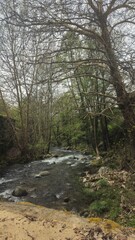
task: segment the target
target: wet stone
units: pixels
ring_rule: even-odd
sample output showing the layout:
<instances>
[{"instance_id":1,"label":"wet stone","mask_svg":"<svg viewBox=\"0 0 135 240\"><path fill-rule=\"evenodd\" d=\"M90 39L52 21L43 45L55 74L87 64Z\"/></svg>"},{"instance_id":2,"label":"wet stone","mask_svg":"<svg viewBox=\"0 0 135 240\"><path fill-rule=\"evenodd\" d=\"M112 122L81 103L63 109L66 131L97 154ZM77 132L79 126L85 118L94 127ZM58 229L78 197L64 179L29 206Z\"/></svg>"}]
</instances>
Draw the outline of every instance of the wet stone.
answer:
<instances>
[{"instance_id":1,"label":"wet stone","mask_svg":"<svg viewBox=\"0 0 135 240\"><path fill-rule=\"evenodd\" d=\"M89 216L89 212L86 210L85 212L85 210L81 212L80 215L81 216L85 218L87 218Z\"/></svg>"},{"instance_id":2,"label":"wet stone","mask_svg":"<svg viewBox=\"0 0 135 240\"><path fill-rule=\"evenodd\" d=\"M48 171L43 171L38 174L34 176L36 177L34 178L40 178L46 176L47 176L51 173Z\"/></svg>"},{"instance_id":3,"label":"wet stone","mask_svg":"<svg viewBox=\"0 0 135 240\"><path fill-rule=\"evenodd\" d=\"M18 186L13 190L12 194L13 196L18 197L26 196L28 193L26 189L22 187Z\"/></svg>"},{"instance_id":4,"label":"wet stone","mask_svg":"<svg viewBox=\"0 0 135 240\"><path fill-rule=\"evenodd\" d=\"M64 200L65 203L67 203L71 200L70 199L69 197L65 197Z\"/></svg>"}]
</instances>

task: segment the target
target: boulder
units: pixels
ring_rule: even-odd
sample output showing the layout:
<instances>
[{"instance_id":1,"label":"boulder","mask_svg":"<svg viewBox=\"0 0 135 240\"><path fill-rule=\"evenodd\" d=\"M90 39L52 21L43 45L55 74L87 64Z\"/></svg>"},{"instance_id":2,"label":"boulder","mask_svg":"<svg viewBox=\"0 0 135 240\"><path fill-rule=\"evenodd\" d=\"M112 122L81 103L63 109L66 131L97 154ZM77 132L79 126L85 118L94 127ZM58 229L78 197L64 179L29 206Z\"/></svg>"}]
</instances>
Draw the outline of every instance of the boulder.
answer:
<instances>
[{"instance_id":1,"label":"boulder","mask_svg":"<svg viewBox=\"0 0 135 240\"><path fill-rule=\"evenodd\" d=\"M57 158L59 157L59 155L55 153L55 154L52 155L52 157Z\"/></svg>"},{"instance_id":2,"label":"boulder","mask_svg":"<svg viewBox=\"0 0 135 240\"><path fill-rule=\"evenodd\" d=\"M85 218L86 218L90 215L89 214L88 210L85 210L81 212L80 215L81 216Z\"/></svg>"},{"instance_id":3,"label":"boulder","mask_svg":"<svg viewBox=\"0 0 135 240\"><path fill-rule=\"evenodd\" d=\"M43 158L51 158L53 156L49 153L45 155L44 154Z\"/></svg>"},{"instance_id":4,"label":"boulder","mask_svg":"<svg viewBox=\"0 0 135 240\"><path fill-rule=\"evenodd\" d=\"M82 161L82 162L87 160L87 157L80 157L79 160Z\"/></svg>"},{"instance_id":5,"label":"boulder","mask_svg":"<svg viewBox=\"0 0 135 240\"><path fill-rule=\"evenodd\" d=\"M64 200L65 203L68 203L70 201L70 197L65 197Z\"/></svg>"},{"instance_id":6,"label":"boulder","mask_svg":"<svg viewBox=\"0 0 135 240\"><path fill-rule=\"evenodd\" d=\"M38 174L37 174L33 177L37 178L41 178L42 177Z\"/></svg>"},{"instance_id":7,"label":"boulder","mask_svg":"<svg viewBox=\"0 0 135 240\"><path fill-rule=\"evenodd\" d=\"M26 189L20 186L18 186L13 190L12 194L13 196L18 197L26 196L28 193Z\"/></svg>"}]
</instances>

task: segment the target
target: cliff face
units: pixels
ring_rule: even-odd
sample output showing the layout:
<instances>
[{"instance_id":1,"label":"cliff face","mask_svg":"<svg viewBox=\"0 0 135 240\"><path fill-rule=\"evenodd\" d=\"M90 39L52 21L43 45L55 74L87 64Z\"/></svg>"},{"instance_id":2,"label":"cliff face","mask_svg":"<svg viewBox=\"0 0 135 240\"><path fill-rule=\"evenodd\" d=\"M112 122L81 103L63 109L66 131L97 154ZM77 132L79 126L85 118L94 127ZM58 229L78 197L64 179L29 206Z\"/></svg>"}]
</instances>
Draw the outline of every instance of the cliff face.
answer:
<instances>
[{"instance_id":1,"label":"cliff face","mask_svg":"<svg viewBox=\"0 0 135 240\"><path fill-rule=\"evenodd\" d=\"M135 240L135 229L124 228L116 223L108 220L104 220L99 218L95 218L85 219L72 214L68 212L60 211L55 210L37 206L28 203L18 204L12 203L8 203L0 202L0 239L3 240L7 239L14 240L30 240L28 239L37 240L98 240Z\"/></svg>"}]
</instances>

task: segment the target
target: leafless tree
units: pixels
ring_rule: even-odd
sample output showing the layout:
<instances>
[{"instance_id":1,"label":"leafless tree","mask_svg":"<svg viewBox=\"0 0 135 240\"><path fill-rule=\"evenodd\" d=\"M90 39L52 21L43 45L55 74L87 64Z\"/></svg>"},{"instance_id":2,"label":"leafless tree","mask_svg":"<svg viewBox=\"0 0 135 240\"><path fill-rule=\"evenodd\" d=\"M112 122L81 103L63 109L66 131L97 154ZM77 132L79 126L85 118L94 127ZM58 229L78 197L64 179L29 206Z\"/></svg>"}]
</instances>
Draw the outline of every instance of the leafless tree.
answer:
<instances>
[{"instance_id":1,"label":"leafless tree","mask_svg":"<svg viewBox=\"0 0 135 240\"><path fill-rule=\"evenodd\" d=\"M45 44L45 36L31 31L29 35L29 29L25 26L21 27L15 25L16 20L14 17L12 24L8 24L7 21L1 21L1 36L0 40L1 44L1 55L0 59L1 63L1 92L4 102L4 96L11 105L16 109L17 113L16 121L20 130L19 132L15 134L15 135L18 140L18 145L21 150L23 154L28 152L29 147L33 149L35 145L40 145L41 141L43 150L48 151L50 142L51 116L50 111L52 95L51 75L51 71L48 70L51 69L51 63L48 62L48 65L44 66L40 60L41 53L43 53L47 56L48 45L42 45L42 37ZM3 15L3 18L7 19L8 14L12 13L12 14L18 10L22 13L27 13L27 6L25 5L25 1L22 1L22 5L20 6L14 1L5 1L5 5L1 9L1 15ZM9 112L5 109L6 114L9 115ZM44 83L38 84L39 81Z\"/></svg>"},{"instance_id":2,"label":"leafless tree","mask_svg":"<svg viewBox=\"0 0 135 240\"><path fill-rule=\"evenodd\" d=\"M94 66L98 69L105 68L108 75L107 80L112 87L113 91L113 97L116 97L116 102L123 116L132 148L133 157L135 153L134 141L135 143L135 115L134 108L135 96L134 92L130 89L134 87L134 58L135 54L134 49L135 44L134 41L135 19L135 3L130 0L77 0L74 4L69 0L58 0L46 1L36 0L28 1L23 1L27 7L27 12L21 11L17 8L16 11L12 11L12 7L4 19L7 23L21 28L25 27L29 29L29 35L32 32L48 35L48 42L53 43L53 47L49 49L50 58L54 71L53 80L58 82L64 79L74 78L74 70L87 65ZM75 36L79 36L81 41L84 42L86 38L92 43L87 50L83 44L83 48L86 51L95 53L87 58L84 52L80 55L70 61L57 58L58 53L71 52L71 45L67 44L66 47L61 48L61 42L64 36L67 37L68 32L72 32ZM48 60L42 52L38 61L44 64L48 64ZM42 38L42 43L46 42ZM99 75L97 79L102 78ZM66 72L62 70L65 68ZM94 73L100 72L99 70Z\"/></svg>"},{"instance_id":3,"label":"leafless tree","mask_svg":"<svg viewBox=\"0 0 135 240\"><path fill-rule=\"evenodd\" d=\"M81 0L76 1L73 5L70 0L60 1L39 1L29 3L31 8L36 13L36 17L23 18L22 16L18 16L18 24L25 24L28 26L34 25L40 29L40 31L52 31L55 37L59 37L67 31L73 32L78 35L83 37L84 36L94 41L98 47L96 50L102 51L102 58L97 60L98 64L104 64L108 70L110 75L110 81L115 91L118 105L123 115L132 146L133 153L134 153L135 131L134 125L135 121L134 102L135 98L133 93L129 91L128 86L134 79L133 73L134 65L133 59L134 51L134 42L133 37L135 25L135 3L130 0ZM128 72L128 76L125 74L124 66L128 63L132 66ZM95 62L94 58L87 61L91 63ZM77 63L80 63L79 59Z\"/></svg>"}]
</instances>

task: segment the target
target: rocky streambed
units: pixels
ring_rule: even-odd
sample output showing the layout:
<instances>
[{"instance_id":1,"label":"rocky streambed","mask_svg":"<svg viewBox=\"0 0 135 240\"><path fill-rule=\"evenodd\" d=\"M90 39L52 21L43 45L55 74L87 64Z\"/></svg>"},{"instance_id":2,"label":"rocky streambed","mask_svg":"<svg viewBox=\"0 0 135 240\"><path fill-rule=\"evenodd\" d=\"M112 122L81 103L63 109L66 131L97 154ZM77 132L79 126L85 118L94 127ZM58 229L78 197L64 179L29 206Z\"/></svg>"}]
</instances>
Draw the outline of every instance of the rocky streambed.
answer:
<instances>
[{"instance_id":1,"label":"rocky streambed","mask_svg":"<svg viewBox=\"0 0 135 240\"><path fill-rule=\"evenodd\" d=\"M92 159L92 156L86 156L76 152L70 151L63 151L61 150L56 152L53 157L49 157L45 159L25 164L17 164L10 167L1 175L0 182L0 199L9 202L27 202L55 209L67 210L78 214L84 217L98 217L110 219L127 226L135 227L135 173L129 171L109 168L107 164L105 166L105 160L101 159Z\"/></svg>"},{"instance_id":2,"label":"rocky streambed","mask_svg":"<svg viewBox=\"0 0 135 240\"><path fill-rule=\"evenodd\" d=\"M84 208L88 206L89 202L89 197L82 193L82 184L80 181L80 177L87 168L89 168L90 160L91 156L85 156L79 153L71 151L63 151L61 150L58 155L56 154L52 157L37 161L32 162L27 164L17 164L10 167L3 173L0 179L0 198L8 201L21 202L19 201L29 202L40 205L52 208L59 209L66 209L75 212L82 212Z\"/></svg>"}]
</instances>

